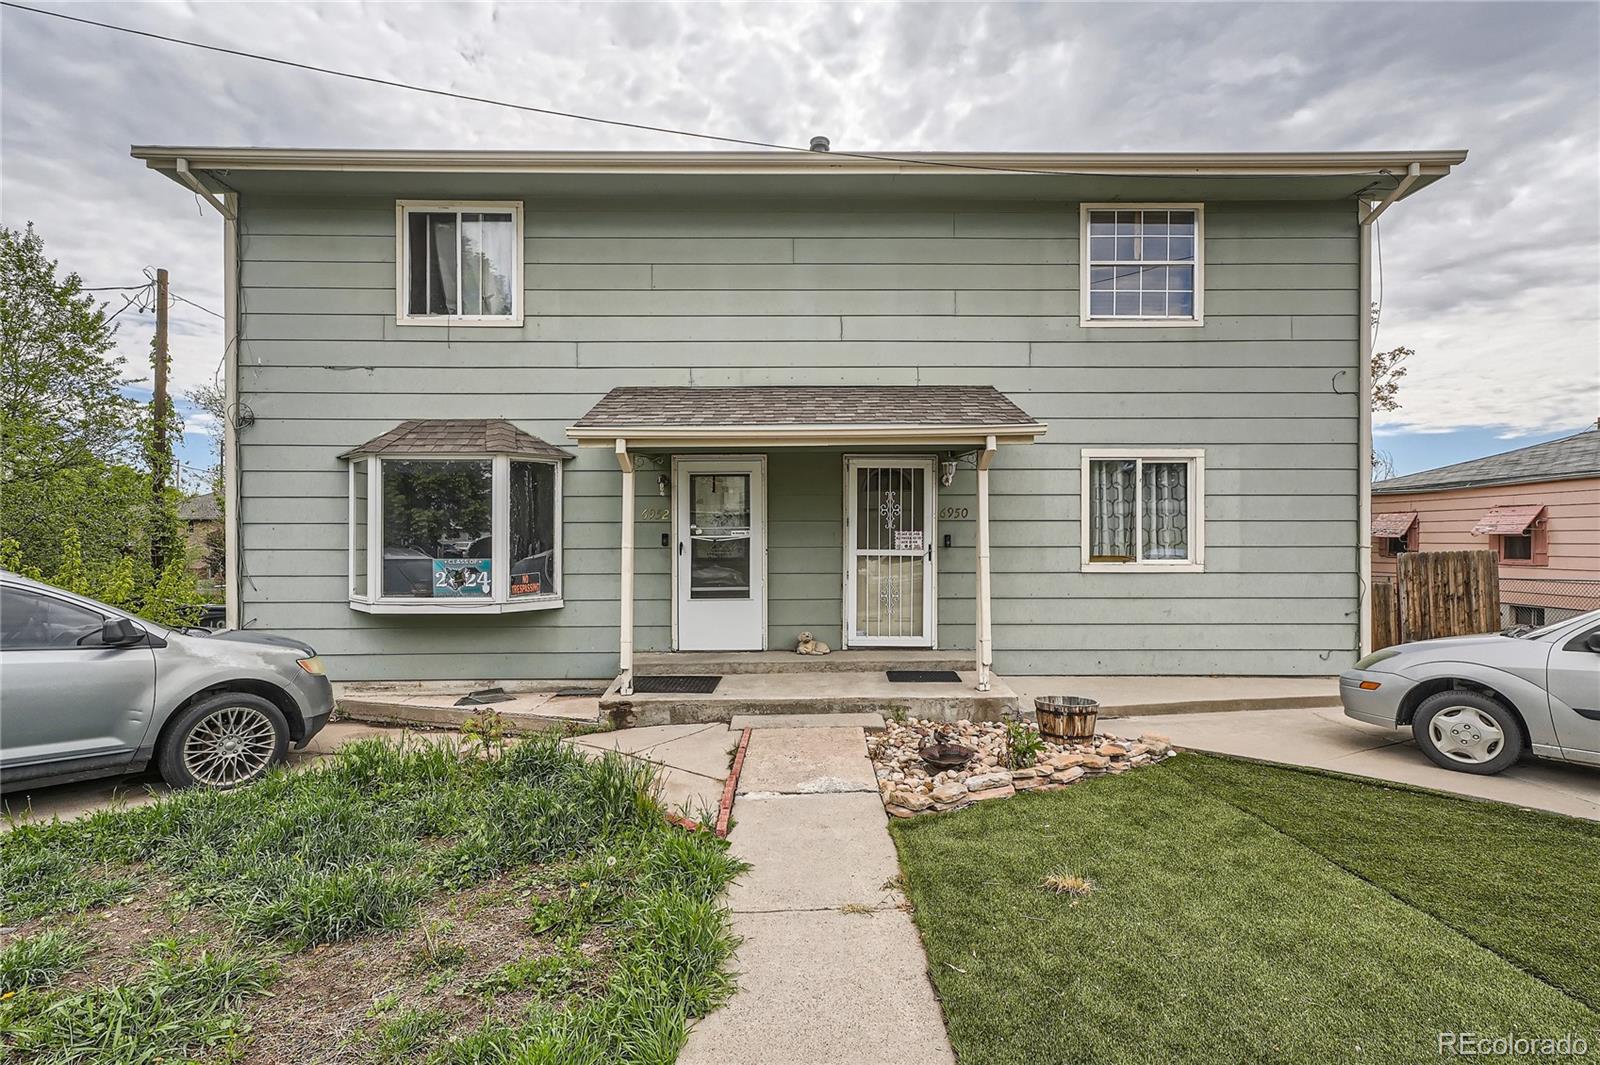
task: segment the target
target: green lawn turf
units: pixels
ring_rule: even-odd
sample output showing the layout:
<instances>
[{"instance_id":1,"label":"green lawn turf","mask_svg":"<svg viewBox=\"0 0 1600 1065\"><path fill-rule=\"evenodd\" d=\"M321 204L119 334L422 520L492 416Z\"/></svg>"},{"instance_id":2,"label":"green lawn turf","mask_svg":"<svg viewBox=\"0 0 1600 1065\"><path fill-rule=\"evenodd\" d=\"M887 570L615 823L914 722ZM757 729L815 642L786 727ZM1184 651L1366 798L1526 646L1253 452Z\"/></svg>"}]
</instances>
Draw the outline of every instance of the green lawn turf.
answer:
<instances>
[{"instance_id":1,"label":"green lawn turf","mask_svg":"<svg viewBox=\"0 0 1600 1065\"><path fill-rule=\"evenodd\" d=\"M1437 1062L1440 1031L1583 1037L1600 1047L1594 961L1600 949L1600 825L1313 773L1187 754L1159 766L892 826L957 1057L981 1065L1196 1062L1218 1063ZM1085 876L1096 886L1085 899L1053 894L1040 881L1055 873Z\"/></svg>"},{"instance_id":2,"label":"green lawn turf","mask_svg":"<svg viewBox=\"0 0 1600 1065\"><path fill-rule=\"evenodd\" d=\"M736 944L720 895L743 867L716 838L670 826L653 795L653 769L614 756L592 761L548 736L484 756L443 743L406 748L374 739L346 746L332 759L300 772L279 769L257 784L231 792L185 791L138 809L102 812L75 822L22 825L0 839L0 932L0 1060L56 1065L147 1065L159 1061L590 1065L671 1065L688 1026L734 990L726 965Z\"/></svg>"}]
</instances>

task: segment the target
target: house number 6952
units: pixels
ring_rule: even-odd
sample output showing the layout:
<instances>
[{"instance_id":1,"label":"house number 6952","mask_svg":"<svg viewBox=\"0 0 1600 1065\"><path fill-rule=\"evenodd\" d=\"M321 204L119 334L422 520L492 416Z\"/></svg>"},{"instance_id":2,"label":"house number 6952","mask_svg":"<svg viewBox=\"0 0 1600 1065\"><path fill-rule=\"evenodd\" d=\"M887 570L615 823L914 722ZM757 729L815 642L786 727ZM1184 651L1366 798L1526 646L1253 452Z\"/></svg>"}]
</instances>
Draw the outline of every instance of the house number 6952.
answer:
<instances>
[{"instance_id":1,"label":"house number 6952","mask_svg":"<svg viewBox=\"0 0 1600 1065\"><path fill-rule=\"evenodd\" d=\"M968 517L968 508L964 507L952 507L941 508L939 515L940 519L964 519Z\"/></svg>"},{"instance_id":2,"label":"house number 6952","mask_svg":"<svg viewBox=\"0 0 1600 1065\"><path fill-rule=\"evenodd\" d=\"M669 520L671 515L670 508L665 507L657 508L646 507L641 510L639 517L641 521L665 521Z\"/></svg>"}]
</instances>

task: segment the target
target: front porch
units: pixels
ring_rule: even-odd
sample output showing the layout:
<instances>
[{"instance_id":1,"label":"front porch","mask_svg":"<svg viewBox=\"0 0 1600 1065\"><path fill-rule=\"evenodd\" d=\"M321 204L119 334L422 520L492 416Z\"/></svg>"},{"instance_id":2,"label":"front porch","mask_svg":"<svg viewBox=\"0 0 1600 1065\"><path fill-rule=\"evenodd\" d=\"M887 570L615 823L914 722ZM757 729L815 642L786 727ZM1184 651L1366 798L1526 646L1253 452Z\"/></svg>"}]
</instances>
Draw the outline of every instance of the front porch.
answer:
<instances>
[{"instance_id":1,"label":"front porch","mask_svg":"<svg viewBox=\"0 0 1600 1065\"><path fill-rule=\"evenodd\" d=\"M893 650L843 650L824 656L801 656L789 651L644 653L636 655L632 674L614 681L600 700L601 712L616 728L731 721L735 716L891 714L898 710L908 717L954 722L959 720L996 721L1018 710L1018 697L1002 679L990 675L986 690L979 690L971 651ZM648 676L719 676L712 693L640 692L631 681ZM889 680L889 670L954 671L957 680L900 682Z\"/></svg>"},{"instance_id":2,"label":"front porch","mask_svg":"<svg viewBox=\"0 0 1600 1065\"><path fill-rule=\"evenodd\" d=\"M998 714L1013 698L995 690L991 673L989 477L1000 444L1030 442L1046 428L988 386L616 388L567 431L581 446L611 449L621 472L619 579L619 673L606 701L620 721L724 720L739 705L768 707L768 713L823 712L901 704L940 718ZM635 691L634 678L648 673L714 674L725 678L710 695L680 696ZM916 669L927 660L959 677L927 686L892 683L883 673L902 662ZM834 655L799 658L793 648L805 634L832 645ZM715 660L645 659L647 651L719 654Z\"/></svg>"}]
</instances>

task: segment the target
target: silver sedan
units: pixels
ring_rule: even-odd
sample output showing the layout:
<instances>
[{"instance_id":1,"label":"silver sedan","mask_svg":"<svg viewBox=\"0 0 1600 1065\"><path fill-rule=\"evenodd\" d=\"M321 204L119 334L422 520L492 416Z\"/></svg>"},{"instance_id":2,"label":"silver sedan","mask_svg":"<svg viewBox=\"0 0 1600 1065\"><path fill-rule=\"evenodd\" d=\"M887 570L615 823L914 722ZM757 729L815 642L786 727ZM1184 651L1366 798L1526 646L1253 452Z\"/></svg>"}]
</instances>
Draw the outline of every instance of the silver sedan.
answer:
<instances>
[{"instance_id":1,"label":"silver sedan","mask_svg":"<svg viewBox=\"0 0 1600 1065\"><path fill-rule=\"evenodd\" d=\"M1341 675L1340 694L1347 717L1391 728L1409 726L1419 747L1433 761L1448 769L1480 774L1498 773L1526 754L1600 766L1600 610L1530 631L1514 630L1499 634L1448 638L1397 645L1366 656Z\"/></svg>"},{"instance_id":2,"label":"silver sedan","mask_svg":"<svg viewBox=\"0 0 1600 1065\"><path fill-rule=\"evenodd\" d=\"M285 756L291 743L302 746L326 723L333 706L332 687L314 650L296 640L252 632L167 629L96 601L0 570L0 791L137 772L154 762L169 785L227 788L254 781Z\"/></svg>"}]
</instances>

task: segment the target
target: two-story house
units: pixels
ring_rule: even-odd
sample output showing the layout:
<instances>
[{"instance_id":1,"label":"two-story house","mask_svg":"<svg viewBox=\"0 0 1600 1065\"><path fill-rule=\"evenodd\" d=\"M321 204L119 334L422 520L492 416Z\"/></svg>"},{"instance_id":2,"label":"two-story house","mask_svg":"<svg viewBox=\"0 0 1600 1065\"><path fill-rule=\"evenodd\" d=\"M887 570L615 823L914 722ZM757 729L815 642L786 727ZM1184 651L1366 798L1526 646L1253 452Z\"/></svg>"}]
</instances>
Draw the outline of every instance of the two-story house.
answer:
<instances>
[{"instance_id":1,"label":"two-story house","mask_svg":"<svg viewBox=\"0 0 1600 1065\"><path fill-rule=\"evenodd\" d=\"M228 606L233 623L309 639L341 680L596 678L629 671L635 651L792 649L803 631L838 648L935 648L970 653L981 687L990 668L1010 674L1331 674L1361 653L1370 561L1368 380L1371 219L1449 173L1465 152L1266 154L942 154L362 151L139 147L132 154L207 199L225 217Z\"/></svg>"}]
</instances>

